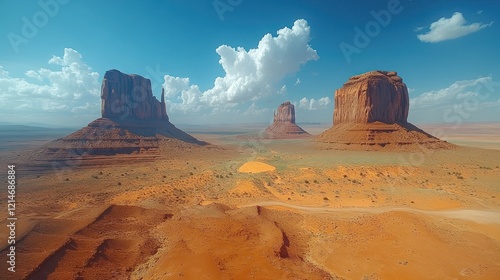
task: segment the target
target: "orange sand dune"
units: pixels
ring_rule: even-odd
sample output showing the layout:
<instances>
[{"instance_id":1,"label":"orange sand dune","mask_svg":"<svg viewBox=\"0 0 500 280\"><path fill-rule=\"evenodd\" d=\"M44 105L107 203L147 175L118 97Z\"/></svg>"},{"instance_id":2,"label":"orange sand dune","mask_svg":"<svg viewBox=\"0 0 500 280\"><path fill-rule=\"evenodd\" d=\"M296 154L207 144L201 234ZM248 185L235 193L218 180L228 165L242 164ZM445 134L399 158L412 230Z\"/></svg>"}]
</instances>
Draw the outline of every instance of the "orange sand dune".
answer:
<instances>
[{"instance_id":1,"label":"orange sand dune","mask_svg":"<svg viewBox=\"0 0 500 280\"><path fill-rule=\"evenodd\" d=\"M276 168L274 166L260 162L254 161L250 162L248 162L242 165L238 170L239 172L244 173L259 173L263 172L274 171Z\"/></svg>"}]
</instances>

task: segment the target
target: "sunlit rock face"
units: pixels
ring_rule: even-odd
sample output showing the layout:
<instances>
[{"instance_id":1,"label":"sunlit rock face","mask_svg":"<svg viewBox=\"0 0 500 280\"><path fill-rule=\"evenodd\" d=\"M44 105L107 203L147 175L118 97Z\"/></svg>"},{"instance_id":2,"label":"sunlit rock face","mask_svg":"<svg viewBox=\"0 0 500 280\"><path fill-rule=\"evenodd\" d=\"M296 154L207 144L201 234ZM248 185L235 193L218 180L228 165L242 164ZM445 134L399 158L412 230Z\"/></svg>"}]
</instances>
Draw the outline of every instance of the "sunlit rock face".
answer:
<instances>
[{"instance_id":1,"label":"sunlit rock face","mask_svg":"<svg viewBox=\"0 0 500 280\"><path fill-rule=\"evenodd\" d=\"M407 88L402 79L398 76L396 72L380 71L373 71L367 73L351 77L342 88L336 90L334 98L335 102L333 122L336 125L342 123L369 123L378 121L389 124L395 123L406 124L409 110L409 97Z\"/></svg>"},{"instance_id":2,"label":"sunlit rock face","mask_svg":"<svg viewBox=\"0 0 500 280\"><path fill-rule=\"evenodd\" d=\"M363 74L351 77L341 88L335 91L334 99L335 103L333 118L333 127L327 130L316 137L317 142L331 143L330 148L353 150L395 150L418 151L425 149L450 149L454 146L427 133L407 121L409 110L409 97L407 88L401 77L395 72L385 71L372 71Z\"/></svg>"}]
</instances>

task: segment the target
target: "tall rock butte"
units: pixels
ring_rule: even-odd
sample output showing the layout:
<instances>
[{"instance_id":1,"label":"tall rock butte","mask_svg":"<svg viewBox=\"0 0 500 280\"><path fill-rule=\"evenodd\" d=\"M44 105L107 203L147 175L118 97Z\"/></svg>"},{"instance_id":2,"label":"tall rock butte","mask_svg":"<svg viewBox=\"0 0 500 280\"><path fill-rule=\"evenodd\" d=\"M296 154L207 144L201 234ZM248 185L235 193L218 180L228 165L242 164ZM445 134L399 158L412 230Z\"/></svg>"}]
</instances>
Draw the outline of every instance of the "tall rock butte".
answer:
<instances>
[{"instance_id":1,"label":"tall rock butte","mask_svg":"<svg viewBox=\"0 0 500 280\"><path fill-rule=\"evenodd\" d=\"M125 129L137 135L151 137L159 135L180 140L191 143L204 144L204 142L199 141L190 135L175 127L169 120L166 110L166 106L164 90L162 90L161 101L157 100L152 94L151 81L141 76L133 74L129 75L113 69L105 73L101 88L101 110L102 118L95 121L98 124L104 122L108 123L112 122L122 129ZM89 126L96 125L92 122Z\"/></svg>"},{"instance_id":2,"label":"tall rock butte","mask_svg":"<svg viewBox=\"0 0 500 280\"><path fill-rule=\"evenodd\" d=\"M138 75L128 75L116 70L110 70L105 73L101 89L101 111L102 117L93 121L81 129L63 138L55 140L45 145L40 153L43 160L54 161L64 161L68 162L75 158L81 159L89 155L103 156L120 154L139 155L134 160L141 160L179 152L183 149L190 150L195 146L202 146L208 143L199 140L177 128L170 122L166 110L165 96L162 91L161 101L152 95L151 81Z\"/></svg>"},{"instance_id":3,"label":"tall rock butte","mask_svg":"<svg viewBox=\"0 0 500 280\"><path fill-rule=\"evenodd\" d=\"M279 139L294 138L307 137L311 135L302 129L302 128L295 124L295 106L288 101L283 103L282 103L274 113L274 117L273 122L270 126L268 126L264 132L264 137L266 138Z\"/></svg>"},{"instance_id":4,"label":"tall rock butte","mask_svg":"<svg viewBox=\"0 0 500 280\"><path fill-rule=\"evenodd\" d=\"M440 140L418 128L407 121L409 110L409 97L407 88L401 77L395 72L385 71L373 71L351 77L341 88L335 91L334 101L335 101L333 120L333 127L317 136L316 141L335 144L340 149L360 149L373 150L384 149L407 150L423 148L450 148L454 145Z\"/></svg>"},{"instance_id":5,"label":"tall rock butte","mask_svg":"<svg viewBox=\"0 0 500 280\"><path fill-rule=\"evenodd\" d=\"M117 70L108 70L105 74L102 84L101 91L101 97L102 101L101 110L102 117L121 121L126 119L147 120L164 120L168 121L168 117L166 111L166 104L164 98L164 93L162 89L161 103L152 94L151 84L150 80L138 75L130 75L124 74Z\"/></svg>"}]
</instances>

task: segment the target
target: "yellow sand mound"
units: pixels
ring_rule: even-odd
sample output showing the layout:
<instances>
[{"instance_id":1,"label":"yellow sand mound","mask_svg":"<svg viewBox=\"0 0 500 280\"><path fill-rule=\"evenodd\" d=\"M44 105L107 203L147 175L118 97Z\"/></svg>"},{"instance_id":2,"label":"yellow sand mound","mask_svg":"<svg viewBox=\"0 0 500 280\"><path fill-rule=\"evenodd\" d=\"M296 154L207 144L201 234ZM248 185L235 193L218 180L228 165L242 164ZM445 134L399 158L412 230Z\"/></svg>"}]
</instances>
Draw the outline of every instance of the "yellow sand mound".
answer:
<instances>
[{"instance_id":1,"label":"yellow sand mound","mask_svg":"<svg viewBox=\"0 0 500 280\"><path fill-rule=\"evenodd\" d=\"M238 170L239 172L244 173L259 173L263 172L274 171L276 168L274 166L260 162L252 161L253 162L248 162L242 165Z\"/></svg>"}]
</instances>

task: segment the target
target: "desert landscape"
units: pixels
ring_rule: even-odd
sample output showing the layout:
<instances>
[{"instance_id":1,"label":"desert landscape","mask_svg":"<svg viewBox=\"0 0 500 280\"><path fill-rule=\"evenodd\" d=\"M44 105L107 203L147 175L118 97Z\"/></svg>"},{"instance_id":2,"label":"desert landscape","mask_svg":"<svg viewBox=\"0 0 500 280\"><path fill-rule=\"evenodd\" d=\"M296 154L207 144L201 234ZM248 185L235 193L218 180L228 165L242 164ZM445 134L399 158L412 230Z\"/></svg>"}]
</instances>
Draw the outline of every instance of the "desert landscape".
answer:
<instances>
[{"instance_id":1,"label":"desert landscape","mask_svg":"<svg viewBox=\"0 0 500 280\"><path fill-rule=\"evenodd\" d=\"M447 143L406 122L409 108L406 86L395 72L373 71L352 79L337 91L333 128L313 126L301 128L295 124L295 109L290 103L283 103L274 115L274 123L263 133L196 133L191 136L170 123L164 109L164 96L160 102L152 97L148 80L136 75L130 76L113 69L105 74L102 90L102 117L76 132L30 151L5 154L6 158L15 163L18 179L16 263L16 274L6 274L6 279L496 279L500 274L500 192L498 188L500 165L499 126L494 124L477 125L463 136L450 136ZM144 101L122 121L118 117L126 111L113 111L106 105L115 99L128 105L134 83L146 83ZM6 263L8 229L2 227L2 260ZM466 134L470 146L456 145L453 140L461 144ZM389 107L383 99L391 96L392 103ZM485 141L492 141L486 149L471 146L483 147ZM439 125L426 127L430 131Z\"/></svg>"},{"instance_id":2,"label":"desert landscape","mask_svg":"<svg viewBox=\"0 0 500 280\"><path fill-rule=\"evenodd\" d=\"M0 31L0 174L3 181L0 198L0 279L11 280L164 280L327 280L500 280L500 71L499 0L414 1L410 0L293 1L225 0L199 1L92 1L40 0L36 1L1 1Z\"/></svg>"}]
</instances>

